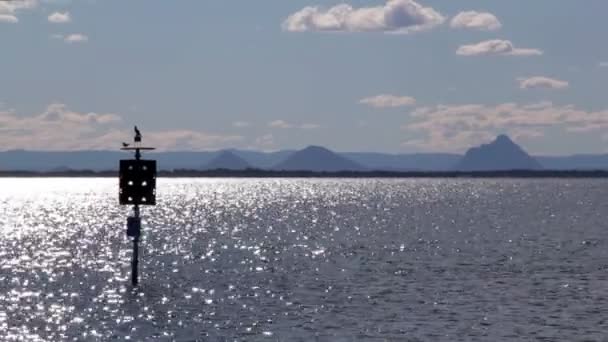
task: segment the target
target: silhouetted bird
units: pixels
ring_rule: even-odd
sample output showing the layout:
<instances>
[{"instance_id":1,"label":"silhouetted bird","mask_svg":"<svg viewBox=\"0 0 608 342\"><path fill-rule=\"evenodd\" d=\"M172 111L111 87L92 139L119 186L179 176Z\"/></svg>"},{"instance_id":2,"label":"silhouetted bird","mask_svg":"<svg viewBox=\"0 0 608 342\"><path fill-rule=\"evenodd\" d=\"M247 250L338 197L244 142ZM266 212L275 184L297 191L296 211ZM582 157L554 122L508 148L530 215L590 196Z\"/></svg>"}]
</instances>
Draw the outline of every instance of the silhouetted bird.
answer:
<instances>
[{"instance_id":1,"label":"silhouetted bird","mask_svg":"<svg viewBox=\"0 0 608 342\"><path fill-rule=\"evenodd\" d=\"M134 141L137 142L141 142L142 136L142 135L137 126L134 127L135 135Z\"/></svg>"},{"instance_id":2,"label":"silhouetted bird","mask_svg":"<svg viewBox=\"0 0 608 342\"><path fill-rule=\"evenodd\" d=\"M126 148L127 146L128 148L130 144L124 142L123 141L122 146Z\"/></svg>"}]
</instances>

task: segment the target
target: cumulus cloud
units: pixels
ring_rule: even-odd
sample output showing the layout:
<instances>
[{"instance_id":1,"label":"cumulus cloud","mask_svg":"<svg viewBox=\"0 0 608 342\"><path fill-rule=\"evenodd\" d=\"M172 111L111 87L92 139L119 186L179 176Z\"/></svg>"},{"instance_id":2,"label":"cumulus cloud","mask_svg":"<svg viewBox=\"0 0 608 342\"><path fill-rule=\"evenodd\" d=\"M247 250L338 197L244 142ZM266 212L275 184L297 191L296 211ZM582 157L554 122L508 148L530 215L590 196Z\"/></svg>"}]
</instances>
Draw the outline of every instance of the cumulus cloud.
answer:
<instances>
[{"instance_id":1,"label":"cumulus cloud","mask_svg":"<svg viewBox=\"0 0 608 342\"><path fill-rule=\"evenodd\" d=\"M489 31L501 29L502 25L496 16L490 13L485 12L469 11L464 11L466 12L461 12L452 19L450 25L453 28L461 28L483 30Z\"/></svg>"},{"instance_id":2,"label":"cumulus cloud","mask_svg":"<svg viewBox=\"0 0 608 342\"><path fill-rule=\"evenodd\" d=\"M542 50L530 48L516 48L510 40L488 40L473 44L460 46L456 53L462 56L496 55L517 56L535 56L544 54Z\"/></svg>"},{"instance_id":3,"label":"cumulus cloud","mask_svg":"<svg viewBox=\"0 0 608 342\"><path fill-rule=\"evenodd\" d=\"M42 113L29 116L18 115L12 110L0 111L0 146L4 149L55 150L108 149L116 149L120 142L129 140L132 136L132 130L124 128L125 123L121 116L111 113L81 113L70 109L64 104L51 104ZM212 149L243 141L243 136L226 135L186 130L166 130L162 131L144 131L144 138L146 143L157 147L162 150L193 149L191 150Z\"/></svg>"},{"instance_id":4,"label":"cumulus cloud","mask_svg":"<svg viewBox=\"0 0 608 342\"><path fill-rule=\"evenodd\" d=\"M398 96L392 95L384 94L371 97L365 98L359 101L362 104L377 108L394 108L414 105L416 102L415 98L407 96Z\"/></svg>"},{"instance_id":5,"label":"cumulus cloud","mask_svg":"<svg viewBox=\"0 0 608 342\"><path fill-rule=\"evenodd\" d=\"M454 151L461 152L469 147L500 133L506 132L515 137L524 137L531 138L543 136L545 129L552 127L560 127L569 132L582 132L599 131L608 129L608 110L598 111L586 111L571 105L562 106L547 102L542 102L526 105L507 103L492 106L479 104L459 105L442 105L417 109L411 114L413 121L401 127L412 134L421 134L424 136L405 141L404 145L417 147L425 150L448 151Z\"/></svg>"},{"instance_id":6,"label":"cumulus cloud","mask_svg":"<svg viewBox=\"0 0 608 342\"><path fill-rule=\"evenodd\" d=\"M39 3L35 0L30 0L8 1L4 0L0 2L0 23L17 23L19 20L17 16L17 12L21 10L35 8Z\"/></svg>"},{"instance_id":7,"label":"cumulus cloud","mask_svg":"<svg viewBox=\"0 0 608 342\"><path fill-rule=\"evenodd\" d=\"M19 149L23 148L32 149L77 149L79 145L90 143L87 138L99 130L104 130L122 121L120 116L110 113L105 114L91 113L80 113L70 110L63 104L50 104L42 113L32 116L18 116L12 111L0 111L0 145L4 149Z\"/></svg>"},{"instance_id":8,"label":"cumulus cloud","mask_svg":"<svg viewBox=\"0 0 608 342\"><path fill-rule=\"evenodd\" d=\"M569 87L569 82L561 80L540 76L534 76L536 77L522 78L517 79L520 85L520 89L564 89Z\"/></svg>"},{"instance_id":9,"label":"cumulus cloud","mask_svg":"<svg viewBox=\"0 0 608 342\"><path fill-rule=\"evenodd\" d=\"M63 38L66 43L71 43L69 44L76 43L81 43L88 42L89 39L88 36L87 36L83 34L71 34L69 35L68 35Z\"/></svg>"},{"instance_id":10,"label":"cumulus cloud","mask_svg":"<svg viewBox=\"0 0 608 342\"><path fill-rule=\"evenodd\" d=\"M319 7L306 7L288 17L283 24L283 28L287 31L294 32L317 31L350 32L384 32L407 33L429 29L441 24L446 20L440 13L430 7L425 7L413 0L388 0L384 6L355 8L347 4L341 4L325 10Z\"/></svg>"},{"instance_id":11,"label":"cumulus cloud","mask_svg":"<svg viewBox=\"0 0 608 342\"><path fill-rule=\"evenodd\" d=\"M63 13L59 12L55 12L48 16L48 21L51 23L59 23L57 24L63 23L67 23L71 21L71 17L68 11Z\"/></svg>"}]
</instances>

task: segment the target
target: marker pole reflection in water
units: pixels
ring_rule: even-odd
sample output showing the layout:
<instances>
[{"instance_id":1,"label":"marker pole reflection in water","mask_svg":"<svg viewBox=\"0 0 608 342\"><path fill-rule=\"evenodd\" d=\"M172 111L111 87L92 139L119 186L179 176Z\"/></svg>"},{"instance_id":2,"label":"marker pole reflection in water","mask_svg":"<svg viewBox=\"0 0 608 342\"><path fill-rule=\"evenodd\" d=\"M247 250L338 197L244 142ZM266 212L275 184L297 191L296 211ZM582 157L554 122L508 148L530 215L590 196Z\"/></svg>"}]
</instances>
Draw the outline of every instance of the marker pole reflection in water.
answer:
<instances>
[{"instance_id":1,"label":"marker pole reflection in water","mask_svg":"<svg viewBox=\"0 0 608 342\"><path fill-rule=\"evenodd\" d=\"M145 160L141 159L141 151L146 150L155 150L151 147L144 147L141 145L142 135L136 125L134 141L132 147L128 143L123 143L121 150L131 151L135 151L135 159L123 160L120 161L119 183L119 200L121 205L133 205L133 216L127 217L127 236L133 241L132 268L132 285L137 287L138 283L139 243L141 234L141 228L140 205L156 205L156 160Z\"/></svg>"},{"instance_id":2,"label":"marker pole reflection in water","mask_svg":"<svg viewBox=\"0 0 608 342\"><path fill-rule=\"evenodd\" d=\"M133 245L132 264L132 272L131 277L133 286L138 286L138 273L139 245L139 241L141 234L141 221L140 214L139 205L135 205L133 208L134 215L127 218L127 236L132 239Z\"/></svg>"}]
</instances>

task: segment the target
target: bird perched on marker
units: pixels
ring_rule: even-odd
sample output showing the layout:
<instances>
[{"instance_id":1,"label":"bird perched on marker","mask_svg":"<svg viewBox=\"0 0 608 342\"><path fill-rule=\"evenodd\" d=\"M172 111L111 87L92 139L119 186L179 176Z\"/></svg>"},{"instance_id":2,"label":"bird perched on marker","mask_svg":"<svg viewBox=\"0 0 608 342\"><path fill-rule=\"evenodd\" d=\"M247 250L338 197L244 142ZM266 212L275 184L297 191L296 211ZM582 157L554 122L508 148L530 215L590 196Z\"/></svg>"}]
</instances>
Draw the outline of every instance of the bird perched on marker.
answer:
<instances>
[{"instance_id":1,"label":"bird perched on marker","mask_svg":"<svg viewBox=\"0 0 608 342\"><path fill-rule=\"evenodd\" d=\"M134 127L135 135L134 141L137 142L141 142L142 138L142 135L140 131L137 126Z\"/></svg>"}]
</instances>

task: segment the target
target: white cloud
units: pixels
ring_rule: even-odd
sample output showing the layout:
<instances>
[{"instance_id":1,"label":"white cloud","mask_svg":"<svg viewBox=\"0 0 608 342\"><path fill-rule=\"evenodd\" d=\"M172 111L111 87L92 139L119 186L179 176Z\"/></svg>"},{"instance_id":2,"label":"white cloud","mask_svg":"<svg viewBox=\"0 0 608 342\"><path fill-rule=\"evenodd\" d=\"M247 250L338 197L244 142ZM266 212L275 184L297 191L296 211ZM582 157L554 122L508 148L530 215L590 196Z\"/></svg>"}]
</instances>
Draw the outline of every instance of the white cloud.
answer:
<instances>
[{"instance_id":1,"label":"white cloud","mask_svg":"<svg viewBox=\"0 0 608 342\"><path fill-rule=\"evenodd\" d=\"M55 12L48 16L48 21L52 23L67 23L71 21L71 17L68 11L63 13L59 12Z\"/></svg>"},{"instance_id":2,"label":"white cloud","mask_svg":"<svg viewBox=\"0 0 608 342\"><path fill-rule=\"evenodd\" d=\"M544 52L538 49L526 48L516 48L511 41L505 40L489 40L476 43L478 44L464 45L459 47L456 53L463 56L493 55L523 56L533 56L542 55Z\"/></svg>"},{"instance_id":3,"label":"white cloud","mask_svg":"<svg viewBox=\"0 0 608 342\"><path fill-rule=\"evenodd\" d=\"M232 123L233 126L239 128L245 128L250 126L250 123L245 121L237 121Z\"/></svg>"},{"instance_id":4,"label":"white cloud","mask_svg":"<svg viewBox=\"0 0 608 342\"><path fill-rule=\"evenodd\" d=\"M64 37L64 41L67 43L81 43L88 42L89 39L88 36L87 36L83 34L71 34Z\"/></svg>"},{"instance_id":5,"label":"white cloud","mask_svg":"<svg viewBox=\"0 0 608 342\"><path fill-rule=\"evenodd\" d=\"M12 1L0 0L0 23L17 23L19 20L17 16L16 16L18 11L26 9L31 9L37 6L38 2L35 0L26 0Z\"/></svg>"},{"instance_id":6,"label":"white cloud","mask_svg":"<svg viewBox=\"0 0 608 342\"><path fill-rule=\"evenodd\" d=\"M540 76L534 76L536 77L522 78L518 78L519 83L521 89L564 89L569 87L569 82L561 80Z\"/></svg>"},{"instance_id":7,"label":"white cloud","mask_svg":"<svg viewBox=\"0 0 608 342\"><path fill-rule=\"evenodd\" d=\"M320 128L320 125L316 124L308 123L306 123L301 125L300 124L299 128L307 130L316 129Z\"/></svg>"},{"instance_id":8,"label":"white cloud","mask_svg":"<svg viewBox=\"0 0 608 342\"><path fill-rule=\"evenodd\" d=\"M76 149L81 145L86 145L90 143L88 137L95 134L98 130L103 130L121 122L121 117L115 114L79 113L71 110L62 104L51 104L40 114L25 117L17 115L12 111L0 111L0 145L4 149Z\"/></svg>"},{"instance_id":9,"label":"white cloud","mask_svg":"<svg viewBox=\"0 0 608 342\"><path fill-rule=\"evenodd\" d=\"M0 111L0 146L4 149L55 150L108 149L117 149L121 141L129 141L133 134L131 129L124 129L125 124L123 119L117 114L81 113L71 110L65 104L51 104L40 114L29 116L18 115L13 111ZM232 135L226 135L185 130L147 131L143 130L145 143L163 150L191 149L195 150L220 148L227 145L241 142L244 137Z\"/></svg>"},{"instance_id":10,"label":"white cloud","mask_svg":"<svg viewBox=\"0 0 608 342\"><path fill-rule=\"evenodd\" d=\"M359 101L362 104L377 108L394 108L414 105L416 102L415 98L407 96L398 96L392 95L385 94L372 97L365 98Z\"/></svg>"},{"instance_id":11,"label":"white cloud","mask_svg":"<svg viewBox=\"0 0 608 342\"><path fill-rule=\"evenodd\" d=\"M473 145L477 145L482 140L490 138L500 133L506 132L515 137L521 137L531 138L543 136L546 128L559 127L571 133L608 130L608 110L598 111L586 111L570 105L562 106L547 102L542 102L528 105L524 105L513 103L506 103L492 106L479 104L459 105L442 105L431 107L418 108L411 115L414 121L401 127L406 131L416 135L422 133L423 137L415 138L405 141L403 145L414 146L427 150L444 151L462 151Z\"/></svg>"},{"instance_id":12,"label":"white cloud","mask_svg":"<svg viewBox=\"0 0 608 342\"><path fill-rule=\"evenodd\" d=\"M269 127L274 128L286 129L293 128L293 125L283 120L276 120L268 123Z\"/></svg>"},{"instance_id":13,"label":"white cloud","mask_svg":"<svg viewBox=\"0 0 608 342\"><path fill-rule=\"evenodd\" d=\"M466 12L461 12L452 19L450 25L453 28L461 28L483 30L489 31L501 29L502 25L496 16L490 13L484 12L468 11L464 11Z\"/></svg>"},{"instance_id":14,"label":"white cloud","mask_svg":"<svg viewBox=\"0 0 608 342\"><path fill-rule=\"evenodd\" d=\"M18 18L14 15L10 14L0 14L0 23L16 23L18 22Z\"/></svg>"},{"instance_id":15,"label":"white cloud","mask_svg":"<svg viewBox=\"0 0 608 342\"><path fill-rule=\"evenodd\" d=\"M325 10L318 7L306 7L288 17L282 25L285 30L293 32L318 31L349 32L384 32L407 33L429 29L441 24L446 20L440 13L430 7L425 7L413 0L388 0L384 6L355 8L347 4L341 4Z\"/></svg>"}]
</instances>

